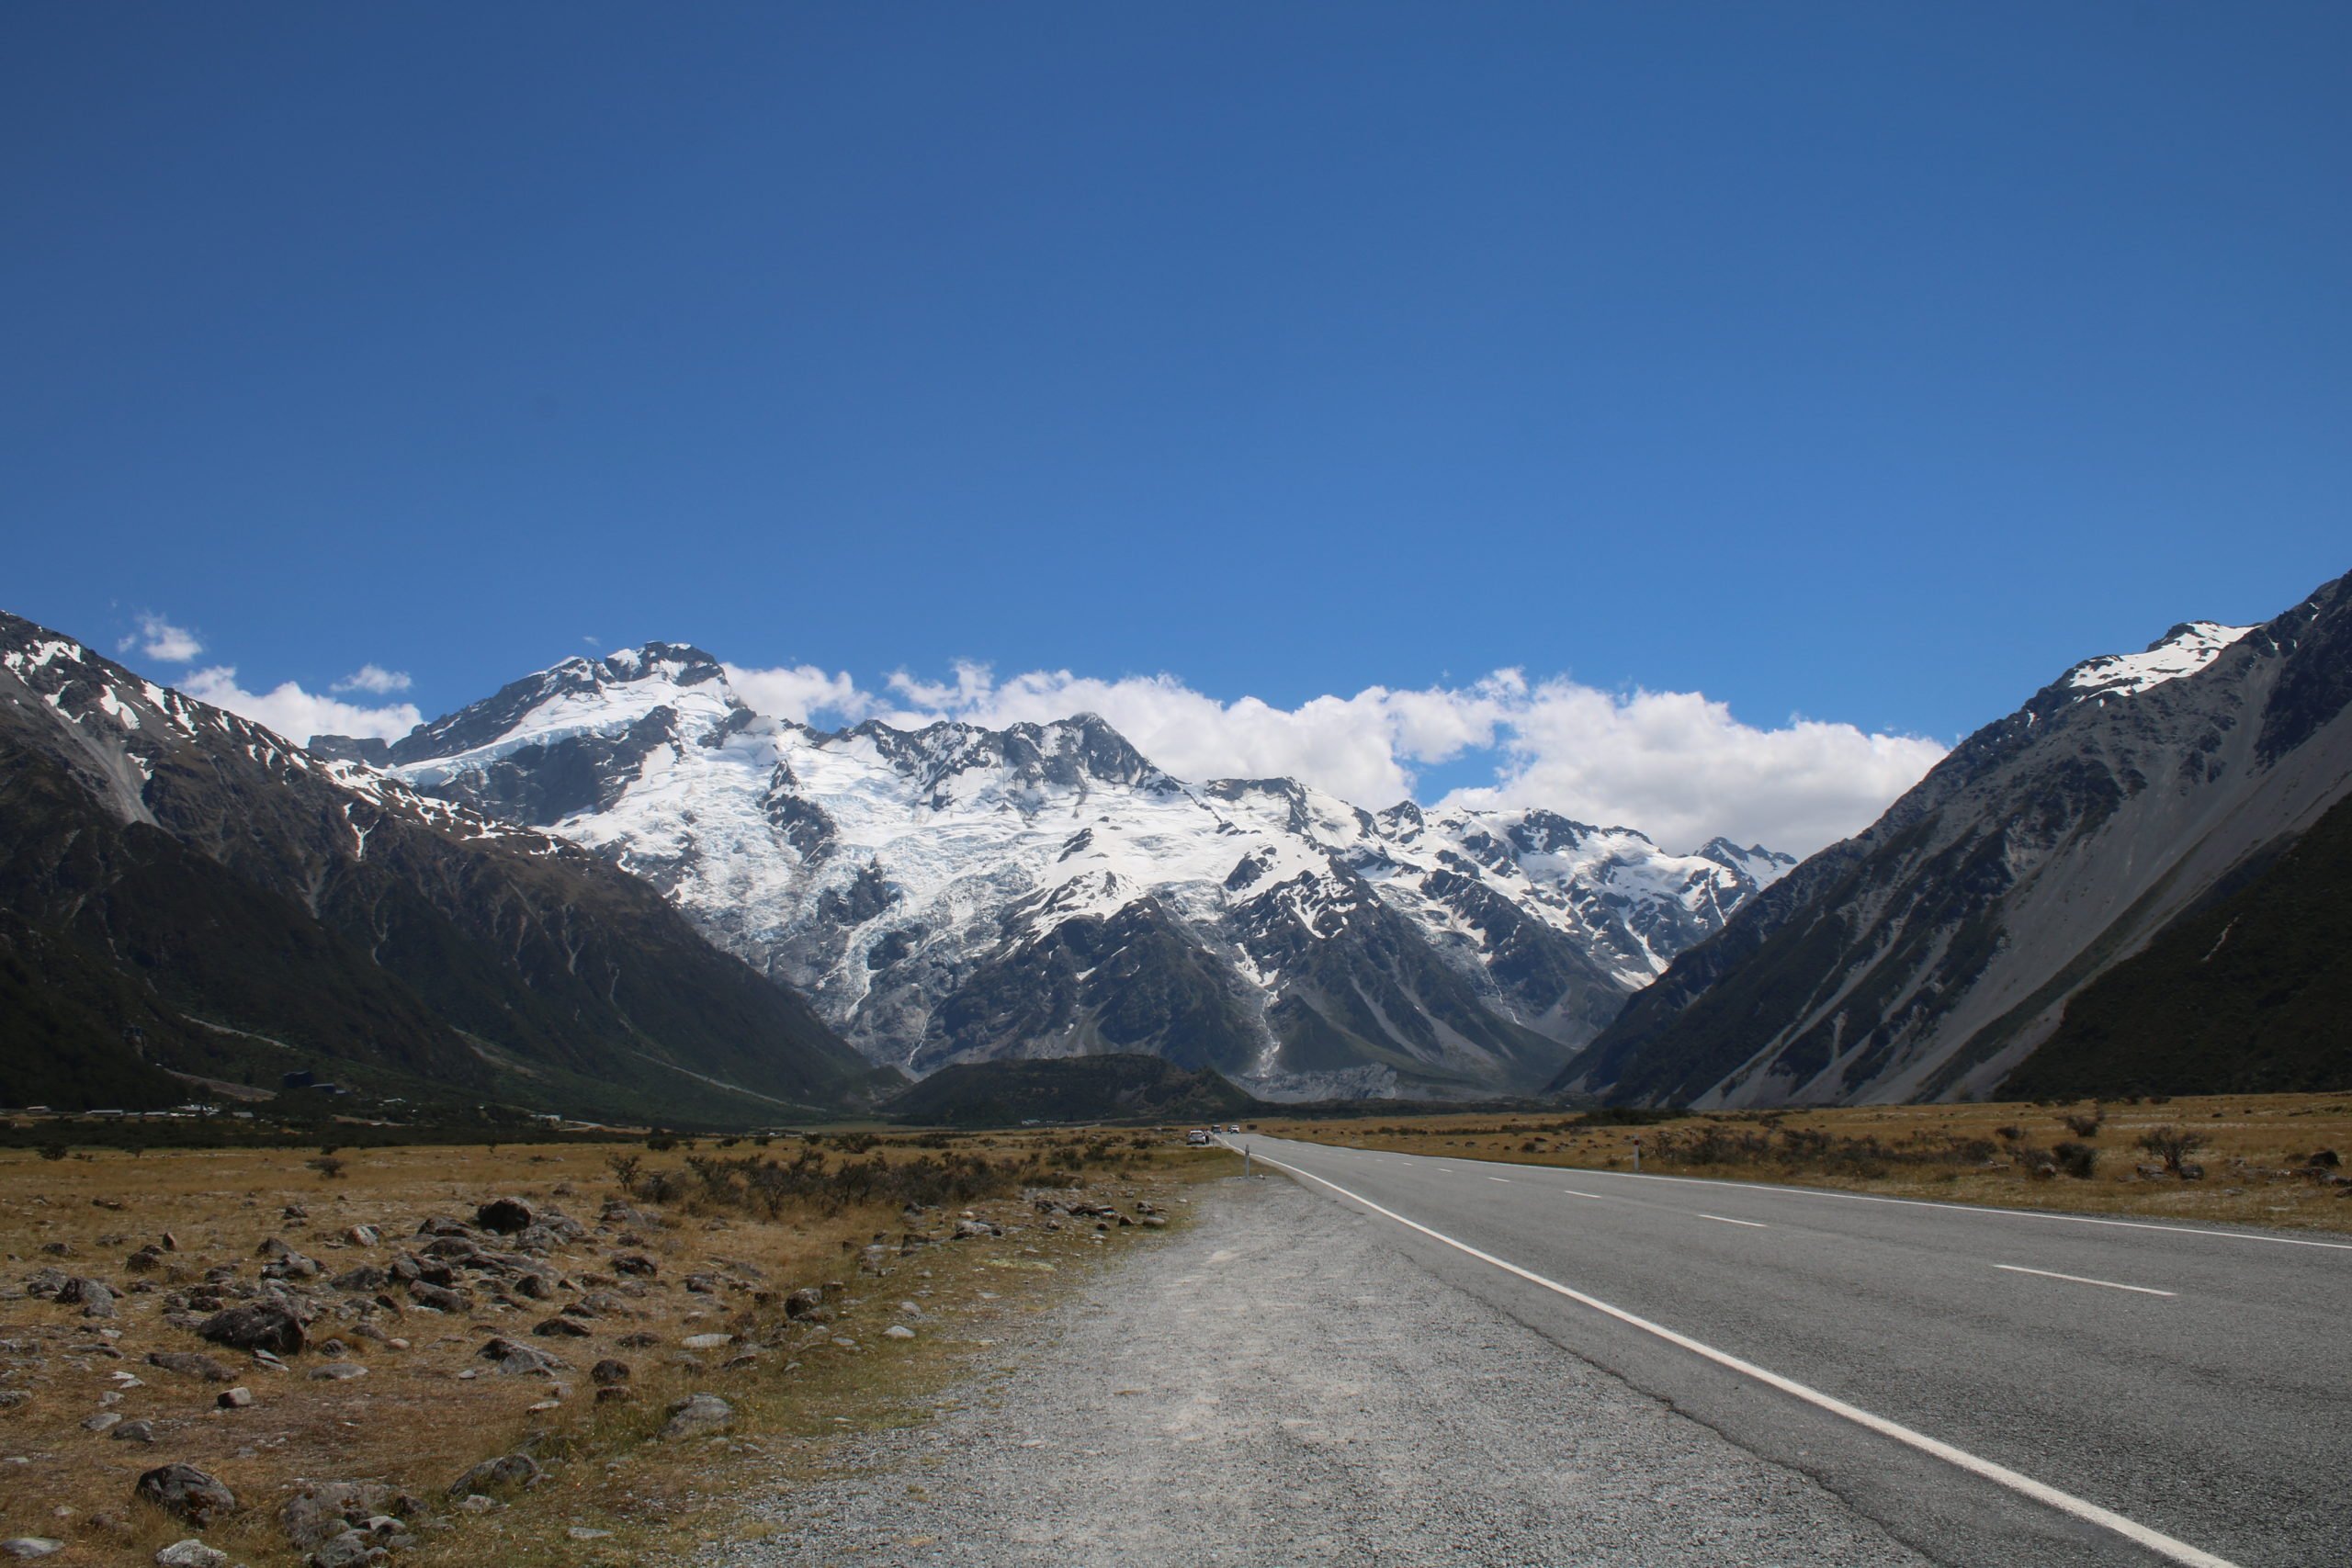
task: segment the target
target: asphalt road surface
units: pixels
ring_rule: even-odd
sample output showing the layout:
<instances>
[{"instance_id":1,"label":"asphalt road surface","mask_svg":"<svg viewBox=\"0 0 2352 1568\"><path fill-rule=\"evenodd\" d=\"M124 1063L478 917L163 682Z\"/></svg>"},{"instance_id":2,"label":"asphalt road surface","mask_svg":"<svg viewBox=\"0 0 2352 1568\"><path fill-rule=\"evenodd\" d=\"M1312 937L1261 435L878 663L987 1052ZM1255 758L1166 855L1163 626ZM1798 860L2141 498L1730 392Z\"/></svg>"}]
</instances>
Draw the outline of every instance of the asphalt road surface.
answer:
<instances>
[{"instance_id":1,"label":"asphalt road surface","mask_svg":"<svg viewBox=\"0 0 2352 1568\"><path fill-rule=\"evenodd\" d=\"M2298 1566L2352 1563L2352 1240L1917 1203L1817 1190L1377 1153L1244 1135L1227 1139L1288 1171L1306 1188L1366 1215L1395 1247L1443 1280L1765 1460L1805 1474L1926 1558L1955 1564L2213 1562Z\"/></svg>"}]
</instances>

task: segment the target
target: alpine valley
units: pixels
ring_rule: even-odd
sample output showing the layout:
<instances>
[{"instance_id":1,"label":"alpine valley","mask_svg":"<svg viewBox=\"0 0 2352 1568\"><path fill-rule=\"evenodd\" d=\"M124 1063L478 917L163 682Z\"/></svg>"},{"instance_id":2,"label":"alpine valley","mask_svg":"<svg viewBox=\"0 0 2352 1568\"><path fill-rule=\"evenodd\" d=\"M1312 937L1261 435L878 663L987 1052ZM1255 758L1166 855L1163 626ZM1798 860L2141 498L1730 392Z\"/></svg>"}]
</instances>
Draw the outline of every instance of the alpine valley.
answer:
<instances>
[{"instance_id":1,"label":"alpine valley","mask_svg":"<svg viewBox=\"0 0 2352 1568\"><path fill-rule=\"evenodd\" d=\"M992 730L947 721L908 731L873 721L833 733L755 713L735 694L719 661L690 645L653 644L596 660L571 658L387 746L322 738L322 750L378 766L403 786L492 818L548 830L652 882L716 942L801 994L868 1059L920 1077L952 1064L1128 1052L1218 1071L1264 1099L1456 1096L1537 1090L1672 960L1794 864L1791 857L1719 841L1673 855L1631 829L1590 827L1545 811L1364 810L1285 778L1191 783L1168 775L1095 716Z\"/></svg>"}]
</instances>

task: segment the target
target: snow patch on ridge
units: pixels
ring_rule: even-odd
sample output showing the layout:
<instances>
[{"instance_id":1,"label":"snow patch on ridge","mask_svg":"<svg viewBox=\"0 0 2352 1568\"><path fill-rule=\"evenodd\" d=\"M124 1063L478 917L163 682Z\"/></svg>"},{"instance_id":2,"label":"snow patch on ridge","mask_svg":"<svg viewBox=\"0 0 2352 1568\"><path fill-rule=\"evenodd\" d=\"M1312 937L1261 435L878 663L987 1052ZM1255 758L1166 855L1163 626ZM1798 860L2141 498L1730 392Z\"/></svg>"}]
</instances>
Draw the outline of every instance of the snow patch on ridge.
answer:
<instances>
[{"instance_id":1,"label":"snow patch on ridge","mask_svg":"<svg viewBox=\"0 0 2352 1568\"><path fill-rule=\"evenodd\" d=\"M2205 669L2227 649L2257 627L2233 626L2207 620L2178 625L2142 653L2106 656L2083 661L2066 673L2061 683L2076 692L2076 700L2111 695L2132 695Z\"/></svg>"}]
</instances>

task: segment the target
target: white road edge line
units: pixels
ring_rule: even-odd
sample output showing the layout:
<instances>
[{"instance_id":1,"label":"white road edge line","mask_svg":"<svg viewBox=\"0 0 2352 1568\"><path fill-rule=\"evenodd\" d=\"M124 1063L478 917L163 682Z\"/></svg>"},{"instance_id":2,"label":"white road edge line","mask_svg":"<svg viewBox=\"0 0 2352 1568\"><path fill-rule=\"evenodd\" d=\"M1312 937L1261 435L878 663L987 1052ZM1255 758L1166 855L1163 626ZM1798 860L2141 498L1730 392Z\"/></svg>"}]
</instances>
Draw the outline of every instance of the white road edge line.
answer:
<instances>
[{"instance_id":1,"label":"white road edge line","mask_svg":"<svg viewBox=\"0 0 2352 1568\"><path fill-rule=\"evenodd\" d=\"M1994 1264L1996 1269L2164 1297L2177 1297L2176 1292L2132 1285L2015 1265Z\"/></svg>"},{"instance_id":2,"label":"white road edge line","mask_svg":"<svg viewBox=\"0 0 2352 1568\"><path fill-rule=\"evenodd\" d=\"M2107 1529L2174 1562L2198 1568L2237 1568L2227 1561L2103 1507L1760 1367L1473 1247L1386 1208L1317 1175L1261 1155L1266 1163L1322 1185L1371 1211L1473 1258L1846 1419L2045 1505Z\"/></svg>"},{"instance_id":3,"label":"white road edge line","mask_svg":"<svg viewBox=\"0 0 2352 1568\"><path fill-rule=\"evenodd\" d=\"M1763 1223L1742 1220L1715 1214L1694 1212L1697 1216L1723 1223L1755 1228L1770 1228Z\"/></svg>"}]
</instances>

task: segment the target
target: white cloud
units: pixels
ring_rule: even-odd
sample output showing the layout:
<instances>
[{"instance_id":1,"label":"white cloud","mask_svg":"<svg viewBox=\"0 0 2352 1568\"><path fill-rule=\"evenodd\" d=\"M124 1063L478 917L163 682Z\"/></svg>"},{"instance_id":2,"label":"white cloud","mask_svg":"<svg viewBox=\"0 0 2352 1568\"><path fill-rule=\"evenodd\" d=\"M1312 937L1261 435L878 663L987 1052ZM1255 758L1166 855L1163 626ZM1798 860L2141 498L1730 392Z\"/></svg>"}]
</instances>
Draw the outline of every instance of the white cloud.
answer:
<instances>
[{"instance_id":1,"label":"white cloud","mask_svg":"<svg viewBox=\"0 0 2352 1568\"><path fill-rule=\"evenodd\" d=\"M138 617L138 630L119 640L118 652L127 653L137 650L148 658L166 662L184 663L192 660L204 651L204 646L195 634L152 613L141 613Z\"/></svg>"},{"instance_id":2,"label":"white cloud","mask_svg":"<svg viewBox=\"0 0 2352 1568\"><path fill-rule=\"evenodd\" d=\"M251 693L238 684L232 666L213 666L193 671L175 683L184 693L261 724L299 743L307 744L313 736L324 733L391 739L404 736L423 720L420 711L413 704L402 703L368 708L309 692L289 681L264 693Z\"/></svg>"},{"instance_id":3,"label":"white cloud","mask_svg":"<svg viewBox=\"0 0 2352 1568\"><path fill-rule=\"evenodd\" d=\"M1454 791L1449 800L1464 805L1546 806L1584 820L1633 825L1668 845L1689 848L1717 835L1804 854L1864 828L1946 754L1944 746L1928 738L1864 732L1854 726L1793 718L1785 727L1764 730L1736 720L1725 705L1693 693L1611 694L1562 680L1533 688L1510 722L1506 764L1493 785Z\"/></svg>"},{"instance_id":4,"label":"white cloud","mask_svg":"<svg viewBox=\"0 0 2352 1568\"><path fill-rule=\"evenodd\" d=\"M334 692L361 691L380 695L409 690L413 683L412 678L407 672L389 671L371 662L363 665L359 670L334 682L330 689Z\"/></svg>"},{"instance_id":5,"label":"white cloud","mask_svg":"<svg viewBox=\"0 0 2352 1568\"><path fill-rule=\"evenodd\" d=\"M854 723L870 714L875 703L845 671L830 674L812 665L761 669L724 664L730 687L756 712L808 724L813 715L825 714L845 722Z\"/></svg>"},{"instance_id":6,"label":"white cloud","mask_svg":"<svg viewBox=\"0 0 2352 1568\"><path fill-rule=\"evenodd\" d=\"M1519 670L1502 670L1472 685L1401 691L1374 686L1349 697L1323 695L1285 710L1250 697L1222 703L1165 675L1107 680L1039 670L999 681L985 664L961 663L941 682L895 672L887 682L899 705L877 707L844 677L807 670L782 673L826 682L835 709L910 728L947 717L991 727L1096 712L1168 772L1190 780L1288 775L1374 809L1414 794L1418 768L1491 749L1500 752L1494 784L1452 792L1450 804L1545 807L1582 821L1635 827L1670 848L1689 850L1717 835L1804 854L1863 828L1943 755L1944 747L1926 738L1867 733L1852 726L1792 718L1781 728L1758 728L1734 718L1726 705L1690 693L1610 693L1561 678L1532 684ZM738 683L755 709L773 710Z\"/></svg>"}]
</instances>

